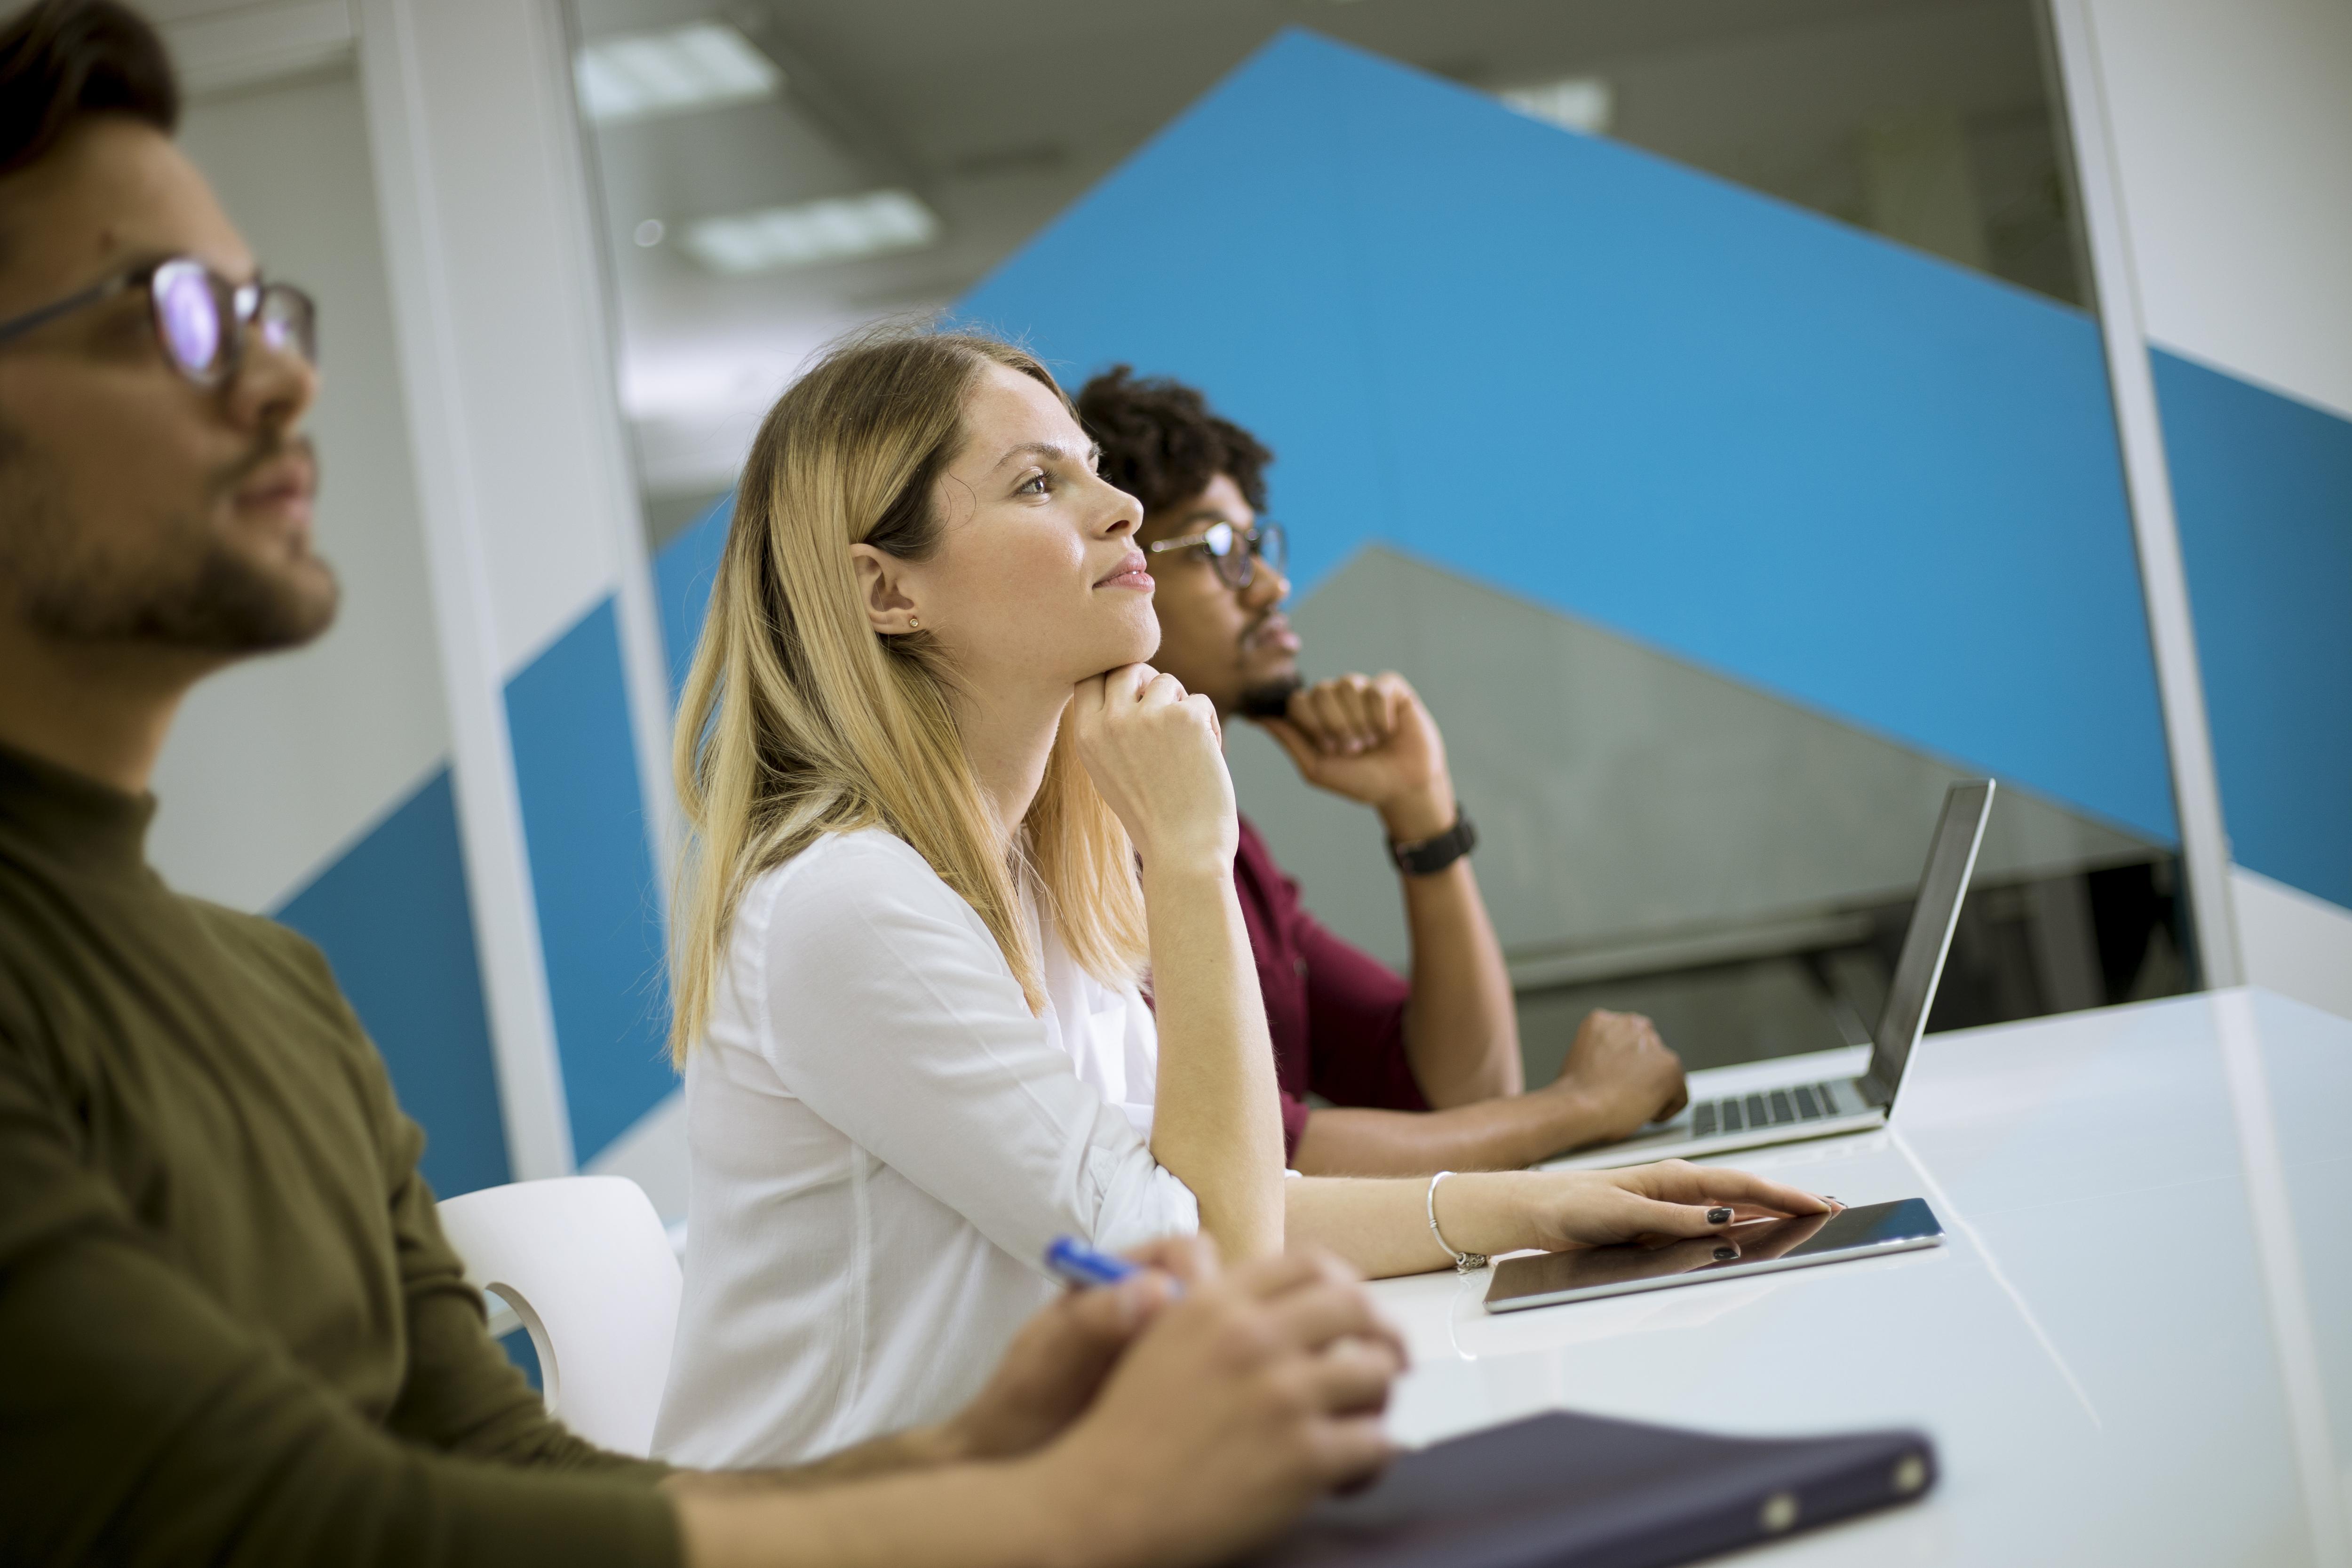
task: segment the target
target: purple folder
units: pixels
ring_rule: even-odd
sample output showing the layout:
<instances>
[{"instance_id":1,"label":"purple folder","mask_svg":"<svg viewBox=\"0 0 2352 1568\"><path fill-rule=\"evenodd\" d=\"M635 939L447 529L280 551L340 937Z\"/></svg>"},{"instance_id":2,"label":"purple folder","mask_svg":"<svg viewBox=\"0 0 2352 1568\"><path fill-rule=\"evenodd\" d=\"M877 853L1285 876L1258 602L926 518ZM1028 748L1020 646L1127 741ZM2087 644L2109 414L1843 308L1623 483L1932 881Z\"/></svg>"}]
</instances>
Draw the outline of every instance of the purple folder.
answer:
<instances>
[{"instance_id":1,"label":"purple folder","mask_svg":"<svg viewBox=\"0 0 2352 1568\"><path fill-rule=\"evenodd\" d=\"M1270 1549L1249 1561L1262 1568L1666 1568L1911 1500L1929 1489L1937 1477L1933 1447L1924 1434L1900 1430L1780 1439L1735 1437L1568 1413L1552 1413L1444 1442L1404 1455L1375 1485L1353 1496L1326 1500Z\"/></svg>"}]
</instances>

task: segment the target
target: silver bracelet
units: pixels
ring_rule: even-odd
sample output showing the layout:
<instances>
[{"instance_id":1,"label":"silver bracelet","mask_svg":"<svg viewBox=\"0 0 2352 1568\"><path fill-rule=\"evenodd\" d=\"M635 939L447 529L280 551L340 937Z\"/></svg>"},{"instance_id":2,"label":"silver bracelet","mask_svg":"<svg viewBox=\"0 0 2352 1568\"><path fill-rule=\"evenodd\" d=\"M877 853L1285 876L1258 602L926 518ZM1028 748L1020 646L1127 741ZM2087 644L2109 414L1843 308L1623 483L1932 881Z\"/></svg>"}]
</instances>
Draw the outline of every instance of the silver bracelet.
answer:
<instances>
[{"instance_id":1,"label":"silver bracelet","mask_svg":"<svg viewBox=\"0 0 2352 1568\"><path fill-rule=\"evenodd\" d=\"M1427 1193L1426 1205L1429 1227L1441 1248L1453 1258L1458 1273L1467 1273L1488 1266L1491 1258L1486 1255L1456 1251L1444 1238L1440 1231L1434 1211L1434 1197L1439 1183L1454 1173L1441 1170L1432 1177Z\"/></svg>"}]
</instances>

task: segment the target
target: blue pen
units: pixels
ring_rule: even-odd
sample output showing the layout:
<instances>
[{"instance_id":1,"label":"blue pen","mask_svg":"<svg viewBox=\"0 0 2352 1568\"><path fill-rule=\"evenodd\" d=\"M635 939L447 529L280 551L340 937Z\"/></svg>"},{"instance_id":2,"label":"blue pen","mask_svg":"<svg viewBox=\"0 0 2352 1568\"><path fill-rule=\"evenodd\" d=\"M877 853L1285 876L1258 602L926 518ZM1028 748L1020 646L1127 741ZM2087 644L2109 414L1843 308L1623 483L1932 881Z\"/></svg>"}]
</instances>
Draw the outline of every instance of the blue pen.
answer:
<instances>
[{"instance_id":1,"label":"blue pen","mask_svg":"<svg viewBox=\"0 0 2352 1568\"><path fill-rule=\"evenodd\" d=\"M1066 1235L1055 1238L1043 1255L1046 1269L1069 1285L1082 1289L1113 1285L1140 1271L1139 1266L1124 1259L1095 1250L1075 1237Z\"/></svg>"}]
</instances>

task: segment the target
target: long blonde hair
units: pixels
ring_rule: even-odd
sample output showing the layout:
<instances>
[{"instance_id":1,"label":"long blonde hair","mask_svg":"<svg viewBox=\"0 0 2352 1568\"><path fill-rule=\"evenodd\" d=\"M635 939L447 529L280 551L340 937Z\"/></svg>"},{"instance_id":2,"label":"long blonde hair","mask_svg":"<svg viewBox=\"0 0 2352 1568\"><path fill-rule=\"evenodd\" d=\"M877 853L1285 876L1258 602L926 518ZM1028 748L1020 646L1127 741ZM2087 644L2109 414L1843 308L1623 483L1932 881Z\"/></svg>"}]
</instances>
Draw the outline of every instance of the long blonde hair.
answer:
<instances>
[{"instance_id":1,"label":"long blonde hair","mask_svg":"<svg viewBox=\"0 0 2352 1568\"><path fill-rule=\"evenodd\" d=\"M1108 984L1139 975L1146 955L1143 908L1129 838L1073 753L1068 727L1060 731L1019 842L1006 844L970 768L948 697L957 678L928 633L879 637L867 622L848 547L861 542L901 559L924 559L939 543L934 484L963 442L962 404L987 365L1003 365L1067 396L1034 357L985 336L898 331L872 334L832 351L782 395L764 420L750 453L676 728L676 785L690 834L675 902L673 1060L681 1066L707 1026L731 921L748 883L827 834L878 826L906 840L982 919L1034 1011L1043 1007L1040 960L1021 913L1020 880L1030 878L1073 959Z\"/></svg>"}]
</instances>

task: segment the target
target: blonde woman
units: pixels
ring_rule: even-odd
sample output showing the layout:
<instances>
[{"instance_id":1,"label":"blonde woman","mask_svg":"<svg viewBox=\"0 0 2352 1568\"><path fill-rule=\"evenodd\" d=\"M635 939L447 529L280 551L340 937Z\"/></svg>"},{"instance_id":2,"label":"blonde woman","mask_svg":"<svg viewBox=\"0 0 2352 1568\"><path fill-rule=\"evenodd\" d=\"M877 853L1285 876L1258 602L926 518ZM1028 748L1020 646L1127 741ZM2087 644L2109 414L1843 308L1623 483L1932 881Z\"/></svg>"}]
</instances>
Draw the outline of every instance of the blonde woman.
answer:
<instances>
[{"instance_id":1,"label":"blonde woman","mask_svg":"<svg viewBox=\"0 0 2352 1568\"><path fill-rule=\"evenodd\" d=\"M1027 353L982 337L894 333L837 349L782 396L753 443L678 725L677 783L696 837L680 915L674 1049L684 1066L694 1182L685 1299L656 1447L698 1466L785 1462L939 1416L971 1397L1024 1320L1055 1291L1038 1259L1057 1233L1113 1250L1197 1228L1235 1260L1318 1244L1375 1275L1450 1267L1456 1255L1712 1232L1742 1206L1821 1213L1823 1200L1742 1173L1672 1165L1597 1174L1469 1173L1444 1182L1286 1179L1267 1029L1231 872L1238 830L1213 710L1144 664L1158 637L1135 501L1097 477L1091 447L1053 377Z\"/></svg>"}]
</instances>

